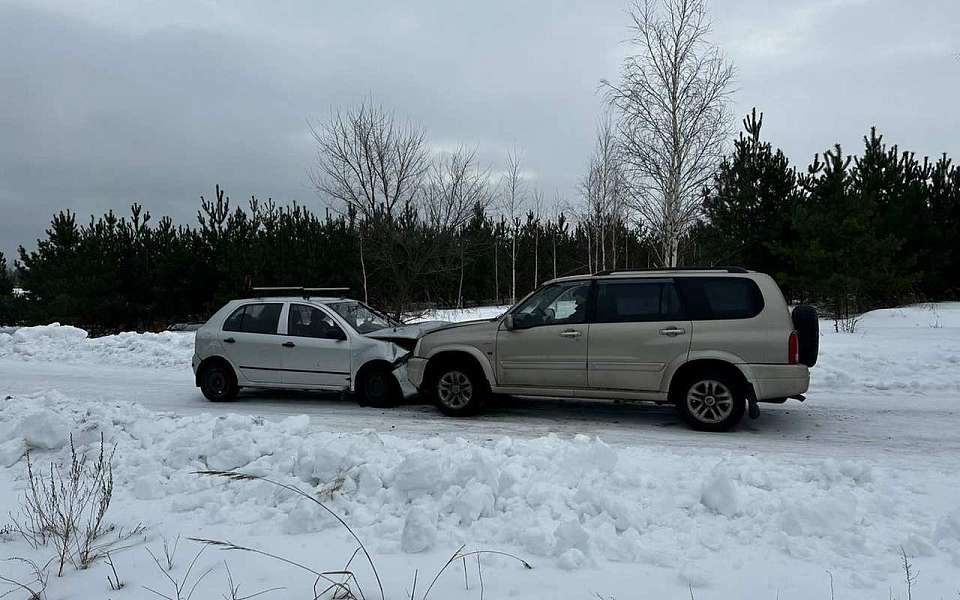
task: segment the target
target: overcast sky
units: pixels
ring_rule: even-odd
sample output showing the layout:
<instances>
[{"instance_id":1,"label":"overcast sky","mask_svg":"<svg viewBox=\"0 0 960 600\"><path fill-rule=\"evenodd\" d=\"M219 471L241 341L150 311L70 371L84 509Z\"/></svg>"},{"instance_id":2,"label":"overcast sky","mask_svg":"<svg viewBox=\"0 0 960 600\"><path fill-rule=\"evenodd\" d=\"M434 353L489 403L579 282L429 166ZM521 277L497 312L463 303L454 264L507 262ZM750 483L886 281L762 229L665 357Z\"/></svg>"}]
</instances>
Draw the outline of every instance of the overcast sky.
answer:
<instances>
[{"instance_id":1,"label":"overcast sky","mask_svg":"<svg viewBox=\"0 0 960 600\"><path fill-rule=\"evenodd\" d=\"M224 2L213 0L36 0L32 2L0 1L0 248L10 259L18 243L32 248L54 212L70 207L83 217L112 208L125 213L130 202L141 201L156 216L167 214L193 224L200 194L211 195L216 182L236 201L255 196L320 205L306 177L314 155L306 121L328 117L333 107L354 105L370 95L402 117L421 124L434 148L473 146L493 170L509 148L521 148L532 182L548 195L573 195L591 149L594 125L604 105L597 91L601 78L616 78L622 56L629 51L625 0L519 2L515 0L451 1ZM765 112L765 135L799 164L838 141L854 152L871 125L877 125L889 141L922 154L948 153L960 160L960 3L955 0L713 0L714 39L738 66L735 112L739 115L756 106Z\"/></svg>"}]
</instances>

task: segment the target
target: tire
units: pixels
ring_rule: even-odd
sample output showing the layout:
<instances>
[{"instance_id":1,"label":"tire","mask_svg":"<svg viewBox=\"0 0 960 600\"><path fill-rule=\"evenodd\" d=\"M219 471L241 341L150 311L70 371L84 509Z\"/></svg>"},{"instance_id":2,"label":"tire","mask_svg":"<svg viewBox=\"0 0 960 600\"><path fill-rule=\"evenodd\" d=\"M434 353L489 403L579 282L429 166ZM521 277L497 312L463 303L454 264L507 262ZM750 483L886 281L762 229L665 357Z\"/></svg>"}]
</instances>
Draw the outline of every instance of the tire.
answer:
<instances>
[{"instance_id":1,"label":"tire","mask_svg":"<svg viewBox=\"0 0 960 600\"><path fill-rule=\"evenodd\" d=\"M396 405L401 394L399 384L389 369L381 367L372 367L361 371L357 384L356 393L357 402L362 406L367 406L377 408L389 408Z\"/></svg>"},{"instance_id":2,"label":"tire","mask_svg":"<svg viewBox=\"0 0 960 600\"><path fill-rule=\"evenodd\" d=\"M438 368L434 374L430 388L430 393L439 410L445 415L457 417L475 415L483 409L489 398L489 386L481 371L473 365L453 363L448 363Z\"/></svg>"},{"instance_id":3,"label":"tire","mask_svg":"<svg viewBox=\"0 0 960 600\"><path fill-rule=\"evenodd\" d=\"M799 345L799 362L809 367L813 367L817 362L820 338L818 317L815 307L808 305L799 305L792 310L792 320L794 328L797 332Z\"/></svg>"},{"instance_id":4,"label":"tire","mask_svg":"<svg viewBox=\"0 0 960 600\"><path fill-rule=\"evenodd\" d=\"M229 365L216 363L204 367L199 377L201 391L208 400L214 402L224 402L234 400L239 392L236 376Z\"/></svg>"},{"instance_id":5,"label":"tire","mask_svg":"<svg viewBox=\"0 0 960 600\"><path fill-rule=\"evenodd\" d=\"M675 404L683 419L691 428L699 431L720 432L728 431L737 425L743 417L746 409L747 399L740 383L722 370L705 369L686 379L683 385L679 386Z\"/></svg>"}]
</instances>

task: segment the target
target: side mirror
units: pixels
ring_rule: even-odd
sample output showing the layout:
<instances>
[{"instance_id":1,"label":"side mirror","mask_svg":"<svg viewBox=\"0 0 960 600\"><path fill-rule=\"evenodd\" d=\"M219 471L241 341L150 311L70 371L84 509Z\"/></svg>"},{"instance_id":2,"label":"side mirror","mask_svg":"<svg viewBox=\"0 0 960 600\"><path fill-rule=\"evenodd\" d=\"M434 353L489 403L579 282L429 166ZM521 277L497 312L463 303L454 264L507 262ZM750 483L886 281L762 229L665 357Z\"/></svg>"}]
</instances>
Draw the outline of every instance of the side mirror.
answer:
<instances>
[{"instance_id":1,"label":"side mirror","mask_svg":"<svg viewBox=\"0 0 960 600\"><path fill-rule=\"evenodd\" d=\"M511 314L509 314L504 317L503 323L504 329L509 331L514 329L514 316Z\"/></svg>"}]
</instances>

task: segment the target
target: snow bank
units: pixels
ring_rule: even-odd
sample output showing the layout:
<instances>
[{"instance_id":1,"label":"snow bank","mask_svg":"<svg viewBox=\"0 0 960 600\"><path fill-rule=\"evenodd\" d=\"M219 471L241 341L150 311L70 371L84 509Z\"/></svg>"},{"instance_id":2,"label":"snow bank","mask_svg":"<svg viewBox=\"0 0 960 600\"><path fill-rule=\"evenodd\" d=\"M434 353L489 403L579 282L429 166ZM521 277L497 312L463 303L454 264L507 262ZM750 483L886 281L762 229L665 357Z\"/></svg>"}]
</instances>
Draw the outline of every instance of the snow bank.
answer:
<instances>
[{"instance_id":1,"label":"snow bank","mask_svg":"<svg viewBox=\"0 0 960 600\"><path fill-rule=\"evenodd\" d=\"M855 333L835 333L832 321L821 320L821 348L818 363L811 373L811 391L826 392L833 390L867 390L879 393L933 394L960 391L960 303L935 303L872 311L863 315L858 322Z\"/></svg>"},{"instance_id":2,"label":"snow bank","mask_svg":"<svg viewBox=\"0 0 960 600\"><path fill-rule=\"evenodd\" d=\"M437 309L428 311L421 315L419 315L411 322L437 321L460 322L473 320L492 319L501 315L510 308L509 304L504 306L487 306L458 309Z\"/></svg>"},{"instance_id":3,"label":"snow bank","mask_svg":"<svg viewBox=\"0 0 960 600\"><path fill-rule=\"evenodd\" d=\"M147 333L124 332L119 334L94 338L89 337L86 331L75 327L54 323L46 326L22 327L9 333L0 332L0 358L71 363L83 363L166 368L173 367L189 367L193 351L194 334L177 332Z\"/></svg>"},{"instance_id":4,"label":"snow bank","mask_svg":"<svg viewBox=\"0 0 960 600\"><path fill-rule=\"evenodd\" d=\"M954 494L960 487L960 474L893 467L884 462L817 460L770 455L760 457L716 451L645 448L615 449L585 435L564 439L554 435L528 440L498 438L480 443L445 437L410 439L370 432L351 434L312 431L305 415L275 422L241 415L182 417L152 413L132 404L77 402L55 393L10 397L0 403L0 424L7 464L17 461L17 448L57 448L69 428L79 445L95 446L101 432L119 448L114 462L118 499L131 514L174 515L181 525L239 527L253 535L299 534L335 530L335 522L319 508L260 482L228 482L190 474L197 469L236 469L294 484L328 501L378 554L445 550L461 543L514 550L566 570L594 566L600 561L639 563L669 568L688 567L688 578L708 577L710 568L728 569L727 563L707 565L719 555L758 560L801 559L832 570L881 579L887 575L899 545L960 564L960 519Z\"/></svg>"}]
</instances>

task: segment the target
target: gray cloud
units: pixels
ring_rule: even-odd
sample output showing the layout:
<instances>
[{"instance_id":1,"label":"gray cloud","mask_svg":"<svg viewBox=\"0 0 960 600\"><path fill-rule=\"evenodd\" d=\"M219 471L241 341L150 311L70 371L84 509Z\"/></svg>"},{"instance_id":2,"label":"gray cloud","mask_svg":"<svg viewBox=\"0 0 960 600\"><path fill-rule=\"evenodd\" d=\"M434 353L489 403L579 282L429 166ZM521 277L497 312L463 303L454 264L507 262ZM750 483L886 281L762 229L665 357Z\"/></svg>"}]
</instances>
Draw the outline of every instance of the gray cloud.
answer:
<instances>
[{"instance_id":1,"label":"gray cloud","mask_svg":"<svg viewBox=\"0 0 960 600\"><path fill-rule=\"evenodd\" d=\"M0 3L0 250L10 254L19 242L31 247L54 211L70 208L85 216L141 201L156 214L170 214L182 223L193 221L198 197L220 182L237 201L252 195L316 204L306 174L314 155L305 122L328 116L332 107L355 104L370 95L405 118L421 124L437 147L473 145L494 169L508 148L521 147L529 170L551 198L555 190L572 197L592 143L593 127L602 107L598 80L616 77L620 59L626 51L625 3L617 0L568 2L294 2L282 3L195 1L154 3L38 0ZM960 128L955 106L960 89L959 7L952 2L903 3L894 1L820 0L800 3L714 0L715 39L739 66L735 112L741 114L754 105L765 111L767 135L800 164L837 141L854 151L870 125L877 124L890 141L923 154L957 153Z\"/></svg>"}]
</instances>

